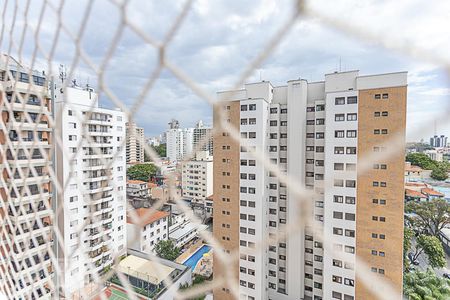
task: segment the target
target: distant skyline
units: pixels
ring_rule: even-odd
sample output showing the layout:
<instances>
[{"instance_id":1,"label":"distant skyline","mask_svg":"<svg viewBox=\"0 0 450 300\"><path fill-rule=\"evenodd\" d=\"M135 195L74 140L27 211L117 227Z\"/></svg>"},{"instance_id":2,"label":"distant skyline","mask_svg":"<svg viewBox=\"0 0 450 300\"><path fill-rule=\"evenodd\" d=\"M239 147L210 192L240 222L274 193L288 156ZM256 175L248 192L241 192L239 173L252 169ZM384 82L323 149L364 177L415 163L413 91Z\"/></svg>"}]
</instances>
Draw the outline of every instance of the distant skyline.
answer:
<instances>
[{"instance_id":1,"label":"distant skyline","mask_svg":"<svg viewBox=\"0 0 450 300\"><path fill-rule=\"evenodd\" d=\"M402 71L409 71L407 141L428 140L434 132L434 118L449 104L450 90L447 74L442 67L383 48L374 41L364 41L350 37L335 29L323 25L315 18L301 18L262 66L259 66L245 82L255 82L261 79L270 81L275 85L283 85L290 79L302 78L312 81L323 80L325 74L338 70L340 64L342 70L359 69L361 74L372 74ZM167 50L167 59L186 73L201 87L214 96L216 91L230 89L245 68L259 53L292 12L292 0L266 0L258 2L237 0L231 1L215 1L197 0ZM450 62L450 29L447 24L450 2L444 1L431 5L423 0L376 1L370 0L349 0L330 3L324 0L316 0L307 2L316 10L362 28L374 36L382 36L393 42L431 51L432 55ZM136 115L136 122L145 129L146 136L155 136L166 130L168 122L173 118L178 119L182 127L192 127L199 118L207 124L212 124L212 112L210 106L179 81L168 70L163 70ZM158 50L144 43L134 32L126 28L105 68L104 77L109 90L130 107L156 65ZM102 64L115 33L120 26L120 13L116 6L107 1L94 1L85 32L80 44L85 54L97 66ZM136 26L155 39L162 40L184 3L180 1L131 1L127 9L128 16ZM32 30L37 28L41 6L40 1L31 1L28 13L28 31L20 54L13 48L11 54L25 63L29 63L36 45ZM74 33L78 31L86 8L87 0L64 3L62 19L67 28ZM53 58L55 72L61 62L70 69L76 53L72 38L62 31ZM51 49L56 31L58 18L51 8L47 8L38 35L40 49ZM96 74L81 60L73 71L78 82L98 87ZM437 123L437 133L450 136L450 123ZM48 66L43 55L38 51L35 68L44 70ZM9 4L4 22L12 22L14 6ZM25 5L19 3L18 23L23 22L23 12ZM102 93L102 106L113 106L110 100ZM12 34L14 40L20 40L22 31L17 29ZM9 34L3 37L3 43L8 44ZM417 134L424 127L424 132Z\"/></svg>"}]
</instances>

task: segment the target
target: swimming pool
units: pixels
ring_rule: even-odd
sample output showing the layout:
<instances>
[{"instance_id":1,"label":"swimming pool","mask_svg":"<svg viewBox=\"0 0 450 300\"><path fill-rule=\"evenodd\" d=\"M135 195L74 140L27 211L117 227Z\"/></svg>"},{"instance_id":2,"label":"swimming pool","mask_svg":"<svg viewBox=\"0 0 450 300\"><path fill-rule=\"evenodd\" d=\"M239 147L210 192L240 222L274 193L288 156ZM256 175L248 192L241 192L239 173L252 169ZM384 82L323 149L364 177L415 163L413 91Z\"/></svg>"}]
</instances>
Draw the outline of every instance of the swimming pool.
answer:
<instances>
[{"instance_id":1,"label":"swimming pool","mask_svg":"<svg viewBox=\"0 0 450 300\"><path fill-rule=\"evenodd\" d=\"M186 260L183 263L183 265L188 266L192 269L192 272L194 270L196 265L203 255L205 253L209 252L211 248L211 247L207 245L204 245L201 247L192 255Z\"/></svg>"}]
</instances>

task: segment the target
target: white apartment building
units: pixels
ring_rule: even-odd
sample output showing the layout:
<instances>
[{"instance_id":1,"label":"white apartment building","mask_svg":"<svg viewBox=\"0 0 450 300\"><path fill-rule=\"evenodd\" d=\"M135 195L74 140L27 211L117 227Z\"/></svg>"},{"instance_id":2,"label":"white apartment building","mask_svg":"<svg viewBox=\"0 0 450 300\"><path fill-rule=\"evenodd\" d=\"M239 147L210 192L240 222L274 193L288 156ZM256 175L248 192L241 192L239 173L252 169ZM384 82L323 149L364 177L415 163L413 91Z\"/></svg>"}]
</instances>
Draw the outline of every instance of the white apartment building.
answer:
<instances>
[{"instance_id":1,"label":"white apartment building","mask_svg":"<svg viewBox=\"0 0 450 300\"><path fill-rule=\"evenodd\" d=\"M162 211L156 211L152 209L144 208L135 209L136 218L132 218L129 214L127 218L127 247L130 249L146 253L152 253L156 244L161 240L167 240L169 235L169 213Z\"/></svg>"},{"instance_id":2,"label":"white apartment building","mask_svg":"<svg viewBox=\"0 0 450 300\"><path fill-rule=\"evenodd\" d=\"M180 161L187 156L192 155L194 151L208 151L211 156L213 153L212 128L204 126L201 120L197 123L195 128L180 128L178 121L172 120L169 124L169 128L166 132L166 146L167 156L170 161Z\"/></svg>"},{"instance_id":3,"label":"white apartment building","mask_svg":"<svg viewBox=\"0 0 450 300\"><path fill-rule=\"evenodd\" d=\"M52 214L52 209L55 203L49 171L53 166L53 139L52 130L49 124L49 118L52 114L52 102L49 96L45 77L40 72L28 70L13 58L2 54L0 60L0 174L0 221L1 225L0 232L0 298L9 299L53 299L57 293L52 287L55 276L50 254L55 248Z\"/></svg>"},{"instance_id":4,"label":"white apartment building","mask_svg":"<svg viewBox=\"0 0 450 300\"><path fill-rule=\"evenodd\" d=\"M190 200L193 203L204 204L205 198L213 193L213 157L209 155L209 151L199 151L194 159L187 161L182 164L182 185L183 197Z\"/></svg>"},{"instance_id":5,"label":"white apartment building","mask_svg":"<svg viewBox=\"0 0 450 300\"><path fill-rule=\"evenodd\" d=\"M64 183L64 193L58 196L58 205L63 206L62 212L58 217L58 226L63 235L62 248L58 251L61 271L59 283L68 298L79 295L81 289L92 283L113 264L113 258L126 254L126 175L125 130L126 118L124 113L119 110L112 110L98 107L98 95L92 89L74 86L64 89L55 88L55 107L56 129L63 148L58 147L56 154L56 170L59 182Z\"/></svg>"},{"instance_id":6,"label":"white apartment building","mask_svg":"<svg viewBox=\"0 0 450 300\"><path fill-rule=\"evenodd\" d=\"M126 125L126 160L127 164L138 163L144 163L144 143L145 145L144 129L137 126L135 122L127 122Z\"/></svg>"},{"instance_id":7,"label":"white apartment building","mask_svg":"<svg viewBox=\"0 0 450 300\"><path fill-rule=\"evenodd\" d=\"M148 183L144 181L138 180L127 180L127 185L126 192L127 196L132 197L146 198L150 197L150 189Z\"/></svg>"},{"instance_id":8,"label":"white apartment building","mask_svg":"<svg viewBox=\"0 0 450 300\"><path fill-rule=\"evenodd\" d=\"M238 264L232 265L215 260L214 276L226 276L226 268L233 268L238 283L241 299L345 299L375 299L374 295L355 277L359 267L393 284L401 300L403 266L402 262L404 175L404 149L399 149L388 157L380 157L372 167L358 175L357 170L360 162L371 155L387 151L389 138L395 135L405 139L407 73L403 72L366 76L360 76L358 71L325 74L325 81L310 83L302 79L289 81L286 86L275 87L269 82L246 84L242 90L219 92L214 118L214 221L213 235L221 243L225 254L238 250L240 255ZM309 205L302 205L294 191L283 184L250 153L253 148L263 151L282 172L290 176L303 188L315 191L315 196L307 199L312 210L305 210ZM222 127L222 121L238 129L244 143L234 141ZM227 283L214 290L214 296L220 299L233 299ZM325 250L315 230L321 230L325 239L332 242L332 251ZM257 249L256 245L268 239L273 240L268 247ZM313 220L303 227L300 217L306 214ZM286 233L286 226L297 226L295 233ZM364 260L367 266L357 265L355 255Z\"/></svg>"}]
</instances>

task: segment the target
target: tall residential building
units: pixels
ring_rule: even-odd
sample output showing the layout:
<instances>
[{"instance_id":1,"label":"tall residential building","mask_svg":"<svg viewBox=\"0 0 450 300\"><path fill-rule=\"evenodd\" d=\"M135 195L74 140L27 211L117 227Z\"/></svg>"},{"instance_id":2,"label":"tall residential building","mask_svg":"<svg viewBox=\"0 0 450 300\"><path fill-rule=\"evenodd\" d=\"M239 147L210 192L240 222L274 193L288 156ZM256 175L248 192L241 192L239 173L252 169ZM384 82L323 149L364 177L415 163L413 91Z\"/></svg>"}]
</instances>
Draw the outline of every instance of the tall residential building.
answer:
<instances>
[{"instance_id":1,"label":"tall residential building","mask_svg":"<svg viewBox=\"0 0 450 300\"><path fill-rule=\"evenodd\" d=\"M182 185L183 197L189 199L191 202L204 205L205 200L213 191L213 157L209 155L209 151L199 151L193 159L182 163Z\"/></svg>"},{"instance_id":2,"label":"tall residential building","mask_svg":"<svg viewBox=\"0 0 450 300\"><path fill-rule=\"evenodd\" d=\"M99 108L97 95L91 88L83 89L75 86L64 89L56 88L55 103L56 131L62 143L56 152L56 169L59 182L64 186L64 193L58 196L58 205L63 207L58 217L58 225L62 235L62 247L58 252L61 271L60 284L65 297L77 296L83 290L89 293L96 281L96 277L104 273L113 263L113 257L126 254L126 175L125 132L126 116L122 111Z\"/></svg>"},{"instance_id":3,"label":"tall residential building","mask_svg":"<svg viewBox=\"0 0 450 300\"><path fill-rule=\"evenodd\" d=\"M136 123L132 122L128 122L126 125L126 160L127 164L134 163L144 163L144 143L145 145L144 128L137 127Z\"/></svg>"},{"instance_id":4,"label":"tall residential building","mask_svg":"<svg viewBox=\"0 0 450 300\"><path fill-rule=\"evenodd\" d=\"M302 79L289 81L286 86L273 87L270 82L246 84L243 90L220 92L214 112L214 237L221 242L225 256L238 249L240 257L235 265L215 259L214 277L228 276L229 267L238 283L241 299L375 299L356 274L360 271L371 272L381 280L385 280L394 286L400 300L402 292L404 167L404 149L400 147L387 155L393 136L404 142L406 116L407 72L360 76L358 71L325 74L325 80L320 82L308 82ZM303 205L292 189L283 184L240 144L243 139L250 147L260 149L286 174L298 182L299 186L316 192ZM231 289L227 283L213 291L216 299L232 299ZM241 141L236 141L223 129L222 121L239 131ZM371 168L362 170L362 161L378 155ZM333 244L325 250L320 235ZM268 247L257 248L259 242L270 240ZM298 229L288 234L285 229L290 226ZM363 265L356 262L356 255L367 264ZM225 113L221 121L219 112Z\"/></svg>"},{"instance_id":5,"label":"tall residential building","mask_svg":"<svg viewBox=\"0 0 450 300\"><path fill-rule=\"evenodd\" d=\"M433 147L447 147L447 137L445 135L437 136L439 135L434 135L434 136L430 138L430 145Z\"/></svg>"},{"instance_id":6,"label":"tall residential building","mask_svg":"<svg viewBox=\"0 0 450 300\"><path fill-rule=\"evenodd\" d=\"M180 128L179 122L176 120L172 120L169 124L169 128L166 132L166 141L167 157L172 161L181 161L187 156L192 155L194 151L208 151L211 156L213 151L212 128L204 126L203 122L200 120L194 128Z\"/></svg>"},{"instance_id":7,"label":"tall residential building","mask_svg":"<svg viewBox=\"0 0 450 300\"><path fill-rule=\"evenodd\" d=\"M53 155L52 146L53 142L49 120L52 113L52 104L47 92L47 81L41 73L33 71L31 72L11 57L2 55L0 59L0 109L1 113L0 132L0 161L1 165L0 196L0 294L9 299L52 299L56 293L53 288L54 270L49 254L54 250L52 215L52 208L54 204L52 184L49 175L49 170L52 166Z\"/></svg>"}]
</instances>

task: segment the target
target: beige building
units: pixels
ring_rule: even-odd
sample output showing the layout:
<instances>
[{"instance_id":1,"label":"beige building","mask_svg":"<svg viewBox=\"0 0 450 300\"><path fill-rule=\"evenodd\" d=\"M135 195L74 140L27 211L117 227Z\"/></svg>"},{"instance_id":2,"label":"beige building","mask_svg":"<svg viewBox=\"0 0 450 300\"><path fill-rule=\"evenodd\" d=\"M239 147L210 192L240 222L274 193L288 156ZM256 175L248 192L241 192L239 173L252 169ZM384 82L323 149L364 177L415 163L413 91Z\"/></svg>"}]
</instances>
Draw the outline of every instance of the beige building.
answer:
<instances>
[{"instance_id":1,"label":"beige building","mask_svg":"<svg viewBox=\"0 0 450 300\"><path fill-rule=\"evenodd\" d=\"M213 233L216 239L221 242L223 254L239 253L235 263L221 262L215 256L214 277L227 276L227 282L213 290L217 299L233 299L230 284L238 285L240 299L315 299L376 299L358 278L357 273L362 271L372 272L374 276L391 284L397 291L397 299L401 299L402 289L404 171L404 151L401 147L385 158L382 152L389 151L391 137L399 137L404 143L406 114L407 72L360 76L358 71L325 74L325 81L290 80L285 86L274 86L269 82L246 84L242 90L220 92L214 111L214 167L213 210L214 218ZM247 149L260 149L284 173L296 180L301 187L314 191L316 195L309 200L310 206L300 204L296 194L263 166ZM300 226L296 232L286 232L287 226L295 226L302 214L312 220L304 227ZM222 127L222 122L238 129L241 139L237 143ZM369 170L361 170L361 162L370 157L376 157ZM317 234L317 230L333 245L326 249ZM261 249L256 246L267 240L272 241ZM364 261L365 265L357 264L356 255ZM246 141L247 150L241 142Z\"/></svg>"},{"instance_id":2,"label":"beige building","mask_svg":"<svg viewBox=\"0 0 450 300\"><path fill-rule=\"evenodd\" d=\"M144 130L143 128L137 127L136 123L132 122L128 122L126 125L126 160L127 164L140 163L144 163L144 147L145 143Z\"/></svg>"},{"instance_id":3,"label":"beige building","mask_svg":"<svg viewBox=\"0 0 450 300\"><path fill-rule=\"evenodd\" d=\"M209 155L209 151L198 151L194 159L182 163L182 185L183 197L189 200L193 203L204 205L206 197L212 194L213 188L213 157Z\"/></svg>"}]
</instances>

